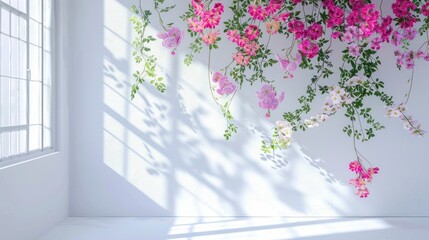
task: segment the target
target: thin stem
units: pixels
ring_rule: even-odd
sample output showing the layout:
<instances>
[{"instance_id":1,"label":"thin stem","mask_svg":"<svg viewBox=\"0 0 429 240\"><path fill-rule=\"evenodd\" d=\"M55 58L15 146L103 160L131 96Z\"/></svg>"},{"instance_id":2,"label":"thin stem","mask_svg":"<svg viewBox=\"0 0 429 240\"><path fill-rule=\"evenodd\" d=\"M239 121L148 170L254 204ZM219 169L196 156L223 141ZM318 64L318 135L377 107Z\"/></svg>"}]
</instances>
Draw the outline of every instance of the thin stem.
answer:
<instances>
[{"instance_id":1,"label":"thin stem","mask_svg":"<svg viewBox=\"0 0 429 240\"><path fill-rule=\"evenodd\" d=\"M410 80L409 79L410 83L409 90L408 89L407 97L405 103L406 105L408 102L410 97L413 84L414 72L414 67L412 70L412 74Z\"/></svg>"}]
</instances>

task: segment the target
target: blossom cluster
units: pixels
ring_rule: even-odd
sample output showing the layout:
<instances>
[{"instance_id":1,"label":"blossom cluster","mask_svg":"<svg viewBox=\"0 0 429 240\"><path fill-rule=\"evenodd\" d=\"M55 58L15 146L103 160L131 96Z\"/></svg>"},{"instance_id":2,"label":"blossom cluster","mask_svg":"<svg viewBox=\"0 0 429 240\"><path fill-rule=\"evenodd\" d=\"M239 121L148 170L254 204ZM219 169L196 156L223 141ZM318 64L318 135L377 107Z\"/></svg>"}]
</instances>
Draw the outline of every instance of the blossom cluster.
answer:
<instances>
[{"instance_id":1,"label":"blossom cluster","mask_svg":"<svg viewBox=\"0 0 429 240\"><path fill-rule=\"evenodd\" d=\"M316 41L323 35L323 28L319 23L314 23L306 29L304 23L300 20L296 19L292 19L288 24L288 28L289 32L293 33L295 38L296 39L301 41L299 45L298 44L298 49L302 54L308 58L314 58L319 51L319 47Z\"/></svg>"},{"instance_id":2,"label":"blossom cluster","mask_svg":"<svg viewBox=\"0 0 429 240\"><path fill-rule=\"evenodd\" d=\"M395 16L399 19L400 27L404 29L408 28L413 27L416 22L417 22L417 18L413 15L412 11L416 9L418 7L410 0L396 0L392 5L392 9Z\"/></svg>"},{"instance_id":3,"label":"blossom cluster","mask_svg":"<svg viewBox=\"0 0 429 240\"><path fill-rule=\"evenodd\" d=\"M292 127L290 123L286 121L277 121L276 124L276 128L277 138L276 138L278 145L282 148L286 148L290 145L292 138L292 131L293 133Z\"/></svg>"},{"instance_id":4,"label":"blossom cluster","mask_svg":"<svg viewBox=\"0 0 429 240\"><path fill-rule=\"evenodd\" d=\"M405 104L401 103L400 105L394 106L386 107L386 116L390 118L399 118L403 123L404 129L411 133L412 135L423 136L426 132L421 128L421 124L416 120L414 120L412 116L409 116L405 115L406 108Z\"/></svg>"},{"instance_id":5,"label":"blossom cluster","mask_svg":"<svg viewBox=\"0 0 429 240\"><path fill-rule=\"evenodd\" d=\"M224 7L222 3L218 2L214 4L213 8L209 9L206 9L203 0L192 0L192 6L194 11L195 17L187 19L188 25L188 29L193 32L198 33L201 37L202 41L207 45L213 45L217 41L220 34L219 30L213 30L219 25L221 20L221 16L224 11ZM206 33L203 30L208 29Z\"/></svg>"},{"instance_id":6,"label":"blossom cluster","mask_svg":"<svg viewBox=\"0 0 429 240\"><path fill-rule=\"evenodd\" d=\"M236 87L235 84L230 81L227 76L219 72L215 72L212 77L212 80L213 82L218 84L218 87L216 91L219 95L228 95L236 91Z\"/></svg>"},{"instance_id":7,"label":"blossom cluster","mask_svg":"<svg viewBox=\"0 0 429 240\"><path fill-rule=\"evenodd\" d=\"M273 86L268 84L263 84L260 90L260 91L257 92L257 96L259 100L259 104L260 108L268 110L265 117L269 118L270 116L270 110L275 110L278 106L284 99L285 95L284 91L277 98L277 93Z\"/></svg>"},{"instance_id":8,"label":"blossom cluster","mask_svg":"<svg viewBox=\"0 0 429 240\"><path fill-rule=\"evenodd\" d=\"M367 183L368 183L372 182L373 178L373 176L379 172L379 168L378 167L365 169L364 167L359 160L356 160L349 163L349 169L357 174L357 177L350 180L349 183L355 187L356 189L356 193L360 198L364 198L368 197L369 193L367 186L366 188Z\"/></svg>"},{"instance_id":9,"label":"blossom cluster","mask_svg":"<svg viewBox=\"0 0 429 240\"><path fill-rule=\"evenodd\" d=\"M255 25L249 25L245 28L245 32L244 36L240 35L239 30L228 30L227 35L229 40L237 45L242 50L233 54L233 58L237 64L241 65L245 65L249 64L251 57L255 56L257 51L260 47L256 41L260 34L259 28Z\"/></svg>"}]
</instances>

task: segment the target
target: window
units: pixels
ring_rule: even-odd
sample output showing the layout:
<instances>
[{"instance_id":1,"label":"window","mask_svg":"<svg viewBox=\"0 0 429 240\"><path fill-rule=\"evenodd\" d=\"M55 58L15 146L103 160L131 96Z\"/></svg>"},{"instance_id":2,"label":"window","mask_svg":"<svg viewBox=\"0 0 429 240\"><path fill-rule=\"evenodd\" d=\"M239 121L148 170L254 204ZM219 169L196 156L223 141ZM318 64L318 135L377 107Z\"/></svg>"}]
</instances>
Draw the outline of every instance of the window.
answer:
<instances>
[{"instance_id":1,"label":"window","mask_svg":"<svg viewBox=\"0 0 429 240\"><path fill-rule=\"evenodd\" d=\"M0 0L0 43L1 47L0 54L0 162L36 153L40 153L52 148L52 93L51 46L51 0Z\"/></svg>"}]
</instances>

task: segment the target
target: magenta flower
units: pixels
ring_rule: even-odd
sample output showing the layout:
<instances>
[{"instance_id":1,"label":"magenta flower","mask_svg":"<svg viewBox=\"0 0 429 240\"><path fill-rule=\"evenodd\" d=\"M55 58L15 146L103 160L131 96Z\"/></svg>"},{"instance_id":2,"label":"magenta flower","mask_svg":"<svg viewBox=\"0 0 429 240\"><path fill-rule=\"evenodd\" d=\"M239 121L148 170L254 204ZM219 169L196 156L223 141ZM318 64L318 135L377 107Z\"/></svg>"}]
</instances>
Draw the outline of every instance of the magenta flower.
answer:
<instances>
[{"instance_id":1,"label":"magenta flower","mask_svg":"<svg viewBox=\"0 0 429 240\"><path fill-rule=\"evenodd\" d=\"M358 162L360 161L354 161L349 164L349 169L354 172L358 174L362 173L363 171L362 165Z\"/></svg>"},{"instance_id":2,"label":"magenta flower","mask_svg":"<svg viewBox=\"0 0 429 240\"><path fill-rule=\"evenodd\" d=\"M172 49L172 50L171 54L174 55L175 53L176 48L180 45L181 41L182 41L183 33L180 29L176 27L172 27L166 32L158 33L157 37L163 40L162 44L165 48Z\"/></svg>"},{"instance_id":3,"label":"magenta flower","mask_svg":"<svg viewBox=\"0 0 429 240\"><path fill-rule=\"evenodd\" d=\"M423 5L421 9L421 12L423 15L428 17L429 15L429 2L425 2L427 3Z\"/></svg>"}]
</instances>

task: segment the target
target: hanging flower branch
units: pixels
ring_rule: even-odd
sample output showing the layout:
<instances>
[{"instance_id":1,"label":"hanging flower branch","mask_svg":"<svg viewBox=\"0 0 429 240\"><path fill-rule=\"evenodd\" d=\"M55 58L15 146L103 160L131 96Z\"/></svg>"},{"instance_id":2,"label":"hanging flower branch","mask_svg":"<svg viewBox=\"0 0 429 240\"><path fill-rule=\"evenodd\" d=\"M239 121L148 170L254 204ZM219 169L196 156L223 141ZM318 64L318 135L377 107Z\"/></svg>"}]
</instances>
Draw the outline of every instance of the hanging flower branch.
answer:
<instances>
[{"instance_id":1,"label":"hanging flower branch","mask_svg":"<svg viewBox=\"0 0 429 240\"><path fill-rule=\"evenodd\" d=\"M209 90L215 103L223 113L226 123L225 138L230 139L237 130L230 106L237 92L245 84L262 83L261 89L255 90L260 108L266 111L265 117L270 119L271 113L280 107L286 95L275 87L275 79L266 78L265 72L277 64L285 79L292 79L298 69L310 71L315 74L309 80L305 93L298 100L300 108L283 113L283 118L277 121L270 140L262 140L262 151L268 153L289 147L293 132L306 130L320 125L338 112L342 112L351 123L343 127L343 132L353 138L353 148L357 156L349 165L350 170L357 174L357 178L350 180L360 198L365 198L369 194L366 184L372 181L374 175L378 173L379 169L371 166L370 162L357 150L356 141L366 142L375 136L376 132L385 127L372 116L372 108L365 104L365 99L375 96L386 106L386 117L400 119L407 131L414 135L421 136L425 134L419 122L406 113L406 105L410 97L413 83L415 62L419 60L429 61L429 2L421 0L372 1L368 0L232 0L227 6L232 13L229 18L224 16L225 7L223 3L210 0L190 0L188 9L180 18L187 23L187 31L192 41L183 63L190 66L195 55L201 52L204 47L208 47L208 76ZM131 20L138 37L133 41L135 62L141 63L142 70L136 71L134 75L136 81L132 88L131 97L135 96L143 82L148 81L163 93L165 89L164 79L156 74L156 57L152 54L149 45L157 39L147 34L146 28L150 23L151 10L143 10L141 5L131 7L135 15ZM378 52L386 44L395 45L396 68L410 71L409 87L406 91L406 97L402 103L395 105L393 98L384 91L384 82L374 75L382 64ZM164 31L158 34L157 38L162 40L162 45L170 50L173 56L183 37L183 32L172 24L164 25L162 14L170 11L174 6L165 6L164 0L154 0L154 11ZM219 48L221 38L226 38L236 49L231 55L231 61L221 69L211 69L211 52ZM283 50L274 53L270 44L272 35L283 35L285 45ZM315 115L308 117L314 100L317 95L325 95L325 101ZM418 49L413 49L412 42L418 34L426 39ZM342 54L342 63L336 67L331 61L332 54ZM341 52L335 52L331 47L339 42L346 46ZM335 72L340 74L334 86L326 82L333 78ZM391 7L393 16L383 14L384 5Z\"/></svg>"}]
</instances>

